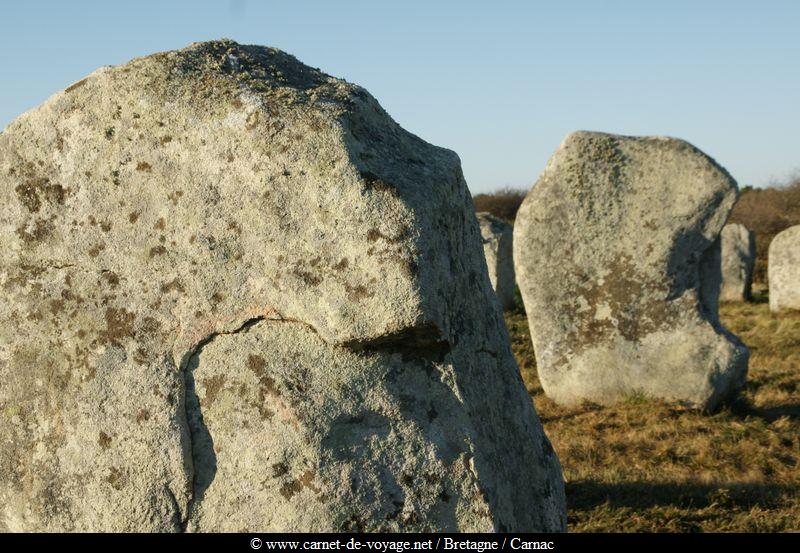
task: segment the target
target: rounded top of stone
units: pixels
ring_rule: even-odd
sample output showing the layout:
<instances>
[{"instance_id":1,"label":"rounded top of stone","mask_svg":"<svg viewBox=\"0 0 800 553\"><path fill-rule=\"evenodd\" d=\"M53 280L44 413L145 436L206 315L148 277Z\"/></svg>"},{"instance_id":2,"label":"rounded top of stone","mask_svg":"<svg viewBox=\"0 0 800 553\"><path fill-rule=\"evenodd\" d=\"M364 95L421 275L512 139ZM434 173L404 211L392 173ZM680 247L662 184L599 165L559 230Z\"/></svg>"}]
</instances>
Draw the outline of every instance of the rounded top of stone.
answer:
<instances>
[{"instance_id":1,"label":"rounded top of stone","mask_svg":"<svg viewBox=\"0 0 800 553\"><path fill-rule=\"evenodd\" d=\"M301 89L310 89L330 80L342 83L346 81L329 76L317 68L313 68L303 63L293 56L276 48L258 45L243 45L228 39L192 43L183 49L167 52L167 56L171 56L185 63L182 70L203 69L215 70L244 79L262 79ZM140 59L160 59L163 53L158 53Z\"/></svg>"},{"instance_id":2,"label":"rounded top of stone","mask_svg":"<svg viewBox=\"0 0 800 553\"><path fill-rule=\"evenodd\" d=\"M221 85L220 81L226 81L226 85L235 84L239 92L249 92L271 95L273 100L282 100L288 103L311 98L336 103L349 103L354 95L365 99L368 95L363 88L326 74L319 69L310 67L291 55L276 48L256 45L244 45L228 39L192 43L183 49L156 53L131 60L126 64L101 68L86 79L77 82L64 90L67 94L79 88L95 75L107 72L125 72L126 79L151 81L168 81L173 89L177 89L189 79L196 93L205 93L211 98L231 87Z\"/></svg>"},{"instance_id":3,"label":"rounded top of stone","mask_svg":"<svg viewBox=\"0 0 800 553\"><path fill-rule=\"evenodd\" d=\"M564 142L608 140L626 140L659 143L666 145L672 145L680 147L684 147L688 146L701 153L701 151L688 142L682 139L663 135L626 135L611 133L600 131L578 130L570 133L565 137Z\"/></svg>"},{"instance_id":4,"label":"rounded top of stone","mask_svg":"<svg viewBox=\"0 0 800 553\"><path fill-rule=\"evenodd\" d=\"M64 109L62 102L93 104L100 97L107 99L139 93L149 98L148 103L188 104L203 112L214 113L231 104L267 108L273 115L293 112L304 118L307 105L312 106L317 115L328 114L331 122L346 114L365 107L391 119L374 98L363 87L329 75L317 68L308 66L292 55L274 47L240 44L228 38L192 43L181 49L159 52L133 59L124 64L104 66L54 94L43 104L28 111L7 125L0 133L15 128L17 123L31 113L49 105L56 105L54 109ZM453 152L446 151L450 157L456 157Z\"/></svg>"},{"instance_id":5,"label":"rounded top of stone","mask_svg":"<svg viewBox=\"0 0 800 553\"><path fill-rule=\"evenodd\" d=\"M482 229L489 229L493 233L500 233L512 229L512 225L506 221L488 212L477 212L476 216Z\"/></svg>"},{"instance_id":6,"label":"rounded top of stone","mask_svg":"<svg viewBox=\"0 0 800 553\"><path fill-rule=\"evenodd\" d=\"M605 141L609 140L622 141L631 141L643 143L648 143L654 146L660 146L664 148L672 148L690 151L707 158L712 159L704 152L689 142L683 139L675 137L663 135L625 135L598 131L578 130L570 133L564 138L564 143L584 141Z\"/></svg>"},{"instance_id":7,"label":"rounded top of stone","mask_svg":"<svg viewBox=\"0 0 800 553\"><path fill-rule=\"evenodd\" d=\"M794 225L778 233L773 239L770 244L770 250L772 250L773 246L784 246L793 243L800 247L800 225Z\"/></svg>"},{"instance_id":8,"label":"rounded top of stone","mask_svg":"<svg viewBox=\"0 0 800 553\"><path fill-rule=\"evenodd\" d=\"M714 159L692 144L682 139L666 136L641 136L623 135L597 131L578 130L570 133L566 136L559 148L549 161L548 166L563 157L566 151L576 152L570 164L584 165L588 163L603 162L605 167L615 171L617 167L624 166L630 153L642 158L650 158L661 171L673 173L681 169L680 164L676 164L676 159L691 160L704 171L709 170L717 175L719 181L724 183L725 187L733 186L738 191L738 185L729 172ZM624 155L617 149L623 145L627 151Z\"/></svg>"},{"instance_id":9,"label":"rounded top of stone","mask_svg":"<svg viewBox=\"0 0 800 553\"><path fill-rule=\"evenodd\" d=\"M483 220L503 223L507 224L506 221L496 216L489 212L477 212L476 215L479 221Z\"/></svg>"},{"instance_id":10,"label":"rounded top of stone","mask_svg":"<svg viewBox=\"0 0 800 553\"><path fill-rule=\"evenodd\" d=\"M740 223L727 223L724 228L723 230L726 229L743 229L748 230L746 226Z\"/></svg>"},{"instance_id":11,"label":"rounded top of stone","mask_svg":"<svg viewBox=\"0 0 800 553\"><path fill-rule=\"evenodd\" d=\"M363 88L329 76L276 49L221 40L193 44L180 50L152 54L121 65L99 69L16 119L0 135L0 188L3 192L3 220L17 228L3 261L16 266L24 256L26 266L78 266L112 271L121 279L157 284L163 274L179 278L183 305L204 304L212 297L223 298L207 309L164 314L163 329L177 327L176 351L212 329L227 331L251 316L279 316L304 321L331 343L365 343L435 326L444 336L450 327L443 291L450 266L439 262L442 252L450 252L452 235L431 231L452 215L462 221L471 208L458 157L451 151L431 145L399 126ZM139 306L149 314L163 307ZM88 219L104 224L77 224Z\"/></svg>"},{"instance_id":12,"label":"rounded top of stone","mask_svg":"<svg viewBox=\"0 0 800 553\"><path fill-rule=\"evenodd\" d=\"M737 235L743 238L747 237L751 234L751 230L744 225L740 223L727 223L723 228L721 232L724 236L728 236L732 237Z\"/></svg>"}]
</instances>

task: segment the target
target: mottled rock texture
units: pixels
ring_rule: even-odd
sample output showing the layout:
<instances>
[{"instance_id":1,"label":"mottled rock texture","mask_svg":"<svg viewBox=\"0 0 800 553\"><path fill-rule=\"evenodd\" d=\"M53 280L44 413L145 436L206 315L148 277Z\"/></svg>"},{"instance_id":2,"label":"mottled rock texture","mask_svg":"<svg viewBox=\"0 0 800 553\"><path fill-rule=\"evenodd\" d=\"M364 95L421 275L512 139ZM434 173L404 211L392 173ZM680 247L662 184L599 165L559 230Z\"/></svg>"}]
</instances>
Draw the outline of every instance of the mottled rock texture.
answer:
<instances>
[{"instance_id":1,"label":"mottled rock texture","mask_svg":"<svg viewBox=\"0 0 800 553\"><path fill-rule=\"evenodd\" d=\"M779 311L787 309L800 310L800 225L796 225L785 230L774 237L769 246L768 257L769 302L771 311Z\"/></svg>"},{"instance_id":2,"label":"mottled rock texture","mask_svg":"<svg viewBox=\"0 0 800 553\"><path fill-rule=\"evenodd\" d=\"M514 254L516 273L529 321L541 381L546 394L561 404L573 404L585 399L605 405L642 394L711 409L744 385L749 353L744 345L721 326L716 312L720 282L719 235L738 193L735 181L711 159L685 141L658 137L628 137L581 131L568 136L552 158L520 208L514 225Z\"/></svg>"},{"instance_id":3,"label":"mottled rock texture","mask_svg":"<svg viewBox=\"0 0 800 553\"><path fill-rule=\"evenodd\" d=\"M720 295L720 301L747 301L751 299L752 276L755 263L756 249L754 233L741 224L727 224L721 232L721 273L722 277Z\"/></svg>"},{"instance_id":4,"label":"mottled rock texture","mask_svg":"<svg viewBox=\"0 0 800 553\"><path fill-rule=\"evenodd\" d=\"M364 89L322 73L277 50L217 40L100 69L11 123L0 137L0 410L0 530L46 531L499 530L564 530L564 493L559 464L522 384L483 261L479 230L456 154L428 144L399 127Z\"/></svg>"},{"instance_id":5,"label":"mottled rock texture","mask_svg":"<svg viewBox=\"0 0 800 553\"><path fill-rule=\"evenodd\" d=\"M513 308L516 303L516 284L513 261L513 227L504 221L488 213L481 212L477 215L483 242L484 253L491 283L503 310Z\"/></svg>"}]
</instances>

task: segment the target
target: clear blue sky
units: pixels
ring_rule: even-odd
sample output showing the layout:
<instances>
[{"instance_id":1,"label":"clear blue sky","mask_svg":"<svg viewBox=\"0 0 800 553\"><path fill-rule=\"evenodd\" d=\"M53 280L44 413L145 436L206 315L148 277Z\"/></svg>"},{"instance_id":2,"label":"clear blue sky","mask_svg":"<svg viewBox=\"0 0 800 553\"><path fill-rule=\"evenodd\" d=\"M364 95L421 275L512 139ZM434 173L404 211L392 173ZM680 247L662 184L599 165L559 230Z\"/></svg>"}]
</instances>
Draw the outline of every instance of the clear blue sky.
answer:
<instances>
[{"instance_id":1,"label":"clear blue sky","mask_svg":"<svg viewBox=\"0 0 800 553\"><path fill-rule=\"evenodd\" d=\"M503 186L528 187L567 132L583 129L630 134L663 134L688 139L727 167L741 184L764 185L800 168L800 0L728 1L641 0L529 1L291 1L222 0L212 1L67 1L0 1L0 128L31 107L100 66L123 63L133 57L184 46L194 41L225 37L244 43L271 45L283 49L308 64L366 87L401 125L430 142L458 152L473 194Z\"/></svg>"}]
</instances>

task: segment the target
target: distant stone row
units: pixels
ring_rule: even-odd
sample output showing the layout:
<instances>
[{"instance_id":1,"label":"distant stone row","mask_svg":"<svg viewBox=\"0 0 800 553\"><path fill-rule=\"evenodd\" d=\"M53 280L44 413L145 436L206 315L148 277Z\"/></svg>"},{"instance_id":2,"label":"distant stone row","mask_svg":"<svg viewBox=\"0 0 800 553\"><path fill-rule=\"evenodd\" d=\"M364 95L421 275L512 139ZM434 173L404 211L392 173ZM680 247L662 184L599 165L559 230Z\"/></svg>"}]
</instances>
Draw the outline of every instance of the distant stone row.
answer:
<instances>
[{"instance_id":1,"label":"distant stone row","mask_svg":"<svg viewBox=\"0 0 800 553\"><path fill-rule=\"evenodd\" d=\"M755 234L740 223L725 224L720 234L720 263L721 279L719 300L723 302L752 301L752 281L756 255ZM789 228L778 234L770 244L768 261L769 295L770 309L775 312L788 309L800 310L800 234L800 224ZM490 281L502 308L506 310L514 308L517 304L515 293L517 285L513 257L513 226L489 213L479 212L477 216L480 226Z\"/></svg>"}]
</instances>

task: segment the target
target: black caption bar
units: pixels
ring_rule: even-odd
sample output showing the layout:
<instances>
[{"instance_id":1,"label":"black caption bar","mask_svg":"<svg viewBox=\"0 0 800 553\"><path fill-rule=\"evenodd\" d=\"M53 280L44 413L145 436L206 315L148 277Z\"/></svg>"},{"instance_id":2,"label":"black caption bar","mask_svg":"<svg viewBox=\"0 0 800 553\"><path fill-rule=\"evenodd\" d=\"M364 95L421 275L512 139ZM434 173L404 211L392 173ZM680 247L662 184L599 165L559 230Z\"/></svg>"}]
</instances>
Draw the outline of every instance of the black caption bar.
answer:
<instances>
[{"instance_id":1,"label":"black caption bar","mask_svg":"<svg viewBox=\"0 0 800 553\"><path fill-rule=\"evenodd\" d=\"M468 553L555 551L603 551L607 549L641 551L645 548L675 549L676 553L695 550L708 552L709 548L724 547L746 548L755 547L764 552L784 548L788 551L800 551L800 534L365 534L299 534L8 534L0 535L0 546L41 547L77 547L94 546L131 548L177 545L184 546L195 545L207 551L216 548L222 551L263 552L312 552L333 551L367 553L401 553L434 551L446 553Z\"/></svg>"}]
</instances>

